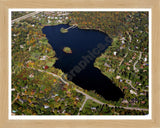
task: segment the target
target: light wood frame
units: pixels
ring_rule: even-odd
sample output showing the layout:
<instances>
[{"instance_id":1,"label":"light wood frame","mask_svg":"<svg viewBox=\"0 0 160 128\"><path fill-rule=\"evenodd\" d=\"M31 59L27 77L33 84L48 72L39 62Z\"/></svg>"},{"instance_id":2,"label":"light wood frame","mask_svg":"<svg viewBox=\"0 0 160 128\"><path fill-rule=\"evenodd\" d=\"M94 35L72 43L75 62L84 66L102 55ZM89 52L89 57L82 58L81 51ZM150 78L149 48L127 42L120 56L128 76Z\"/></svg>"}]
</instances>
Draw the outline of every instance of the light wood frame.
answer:
<instances>
[{"instance_id":1,"label":"light wood frame","mask_svg":"<svg viewBox=\"0 0 160 128\"><path fill-rule=\"evenodd\" d=\"M54 127L59 128L91 128L89 127L96 128L100 127L105 128L107 127L112 128L120 127L119 128L125 127L138 128L160 128L160 116L159 118L160 112L160 78L159 80L160 74L160 69L158 66L158 62L160 62L160 57L159 59L160 52L159 48L160 34L160 0L113 0L115 1L107 0L68 0L51 0L53 1L47 0L27 0L29 1L23 0L0 0L0 102L0 128L26 128L45 127L50 128ZM8 16L9 8L151 8L152 10L152 119L150 120L9 120L8 117L8 61L9 63L8 56L8 40L9 42L8 33Z\"/></svg>"}]
</instances>

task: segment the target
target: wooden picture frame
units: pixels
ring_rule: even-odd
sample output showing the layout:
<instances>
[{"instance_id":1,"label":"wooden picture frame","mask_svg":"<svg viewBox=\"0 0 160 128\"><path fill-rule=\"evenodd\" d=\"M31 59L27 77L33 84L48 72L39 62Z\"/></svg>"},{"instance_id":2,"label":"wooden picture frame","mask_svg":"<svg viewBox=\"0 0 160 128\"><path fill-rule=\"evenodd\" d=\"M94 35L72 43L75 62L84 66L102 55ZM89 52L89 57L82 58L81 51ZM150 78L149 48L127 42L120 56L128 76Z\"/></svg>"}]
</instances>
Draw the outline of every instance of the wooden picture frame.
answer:
<instances>
[{"instance_id":1,"label":"wooden picture frame","mask_svg":"<svg viewBox=\"0 0 160 128\"><path fill-rule=\"evenodd\" d=\"M13 1L8 1L10 0L5 1L1 0L0 3L0 17L1 15L0 24L0 29L0 66L1 67L0 74L0 83L1 87L0 92L0 102L1 100L0 109L0 127L4 128L8 128L13 127L19 128L23 127L24 128L28 127L32 128L37 127L58 127L56 128L62 127L67 128L74 127L79 128L84 127L85 128L91 127L95 128L100 127L104 128L107 127L140 127L149 128L151 127L156 128L160 127L160 121L159 117L160 113L160 91L159 86L160 82L159 77L159 72L160 68L158 68L158 64L159 60L158 56L159 54L158 48L159 46L158 41L160 41L159 33L160 35L159 26L160 20L159 16L160 10L160 4L159 0L153 0L155 1L150 0L146 1L146 0L139 1L135 0L135 1L122 0L118 1L118 0L113 2L108 0L104 1L93 1L95 0L87 1L80 1L82 0L74 1L57 0L51 1L48 0L44 1L37 1L39 0L31 1L24 1L26 0L20 1L19 0ZM152 120L121 120L123 119L115 120L59 120L9 120L8 113L8 86L9 80L8 76L9 70L8 65L9 67L9 61L8 57L9 55L8 51L9 45L8 47L9 37L9 21L8 23L9 16L9 12L8 14L10 8L150 8L152 11L152 35L151 33L152 39L152 94Z\"/></svg>"}]
</instances>

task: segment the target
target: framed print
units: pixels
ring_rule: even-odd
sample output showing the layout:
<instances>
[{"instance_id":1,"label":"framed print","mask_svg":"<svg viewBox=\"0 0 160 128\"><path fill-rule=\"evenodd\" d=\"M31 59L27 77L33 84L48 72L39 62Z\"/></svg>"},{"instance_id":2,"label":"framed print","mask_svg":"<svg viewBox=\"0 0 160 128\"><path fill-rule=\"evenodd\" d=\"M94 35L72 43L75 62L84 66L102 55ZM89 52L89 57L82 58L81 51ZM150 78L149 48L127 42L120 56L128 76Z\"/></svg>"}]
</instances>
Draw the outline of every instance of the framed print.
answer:
<instances>
[{"instance_id":1,"label":"framed print","mask_svg":"<svg viewBox=\"0 0 160 128\"><path fill-rule=\"evenodd\" d=\"M97 119L117 119L121 118L126 119L151 119L151 97L150 93L151 87L151 42L150 38L151 32L151 9L38 9L34 10L26 9L10 9L10 30L11 34L10 51L11 62L9 67L11 68L9 92L10 96L9 115L10 119L41 119ZM138 43L132 43L136 41ZM23 15L19 17L18 15ZM103 25L107 23L108 25Z\"/></svg>"},{"instance_id":2,"label":"framed print","mask_svg":"<svg viewBox=\"0 0 160 128\"><path fill-rule=\"evenodd\" d=\"M1 97L2 101L1 108L1 127L10 127L16 125L16 127L52 127L53 125L56 127L117 127L156 127L160 126L158 117L159 111L158 67L157 63L159 60L156 55L158 54L158 26L159 20L157 17L159 9L158 5L158 1L148 1L144 4L136 2L128 2L129 7L127 8L126 1L121 1L124 5L113 4L108 1L99 2L91 1L90 5L86 5L79 1L71 3L63 1L63 3L56 1L47 3L42 1L35 4L27 2L15 4L15 2L3 1L1 5L1 10L2 20L1 24L2 28L1 33L1 86ZM54 3L53 7L50 5Z\"/></svg>"}]
</instances>

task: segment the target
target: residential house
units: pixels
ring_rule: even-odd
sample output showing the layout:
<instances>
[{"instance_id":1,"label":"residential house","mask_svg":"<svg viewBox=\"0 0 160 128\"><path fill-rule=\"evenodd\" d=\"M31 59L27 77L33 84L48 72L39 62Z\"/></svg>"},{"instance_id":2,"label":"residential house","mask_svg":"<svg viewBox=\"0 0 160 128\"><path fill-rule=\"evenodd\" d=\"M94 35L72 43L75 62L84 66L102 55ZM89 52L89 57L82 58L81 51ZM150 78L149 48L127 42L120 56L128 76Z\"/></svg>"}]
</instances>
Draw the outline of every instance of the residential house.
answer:
<instances>
[{"instance_id":1,"label":"residential house","mask_svg":"<svg viewBox=\"0 0 160 128\"><path fill-rule=\"evenodd\" d=\"M109 64L105 63L104 66L109 67L111 67Z\"/></svg>"},{"instance_id":2,"label":"residential house","mask_svg":"<svg viewBox=\"0 0 160 128\"><path fill-rule=\"evenodd\" d=\"M129 103L127 99L126 101L125 99L121 102L124 104L128 104Z\"/></svg>"},{"instance_id":3,"label":"residential house","mask_svg":"<svg viewBox=\"0 0 160 128\"><path fill-rule=\"evenodd\" d=\"M32 74L29 75L30 78L33 78L34 76L33 72Z\"/></svg>"},{"instance_id":4,"label":"residential house","mask_svg":"<svg viewBox=\"0 0 160 128\"><path fill-rule=\"evenodd\" d=\"M45 110L46 109L50 107L51 106L45 105L44 106Z\"/></svg>"},{"instance_id":5,"label":"residential house","mask_svg":"<svg viewBox=\"0 0 160 128\"><path fill-rule=\"evenodd\" d=\"M47 58L47 56L43 56L39 59L42 60L46 60Z\"/></svg>"},{"instance_id":6,"label":"residential house","mask_svg":"<svg viewBox=\"0 0 160 128\"><path fill-rule=\"evenodd\" d=\"M116 57L117 52L116 51L112 53L115 55Z\"/></svg>"},{"instance_id":7,"label":"residential house","mask_svg":"<svg viewBox=\"0 0 160 128\"><path fill-rule=\"evenodd\" d=\"M133 94L137 95L137 93L135 91L131 90L130 89L130 93Z\"/></svg>"},{"instance_id":8,"label":"residential house","mask_svg":"<svg viewBox=\"0 0 160 128\"><path fill-rule=\"evenodd\" d=\"M144 59L145 63L147 60L146 56Z\"/></svg>"},{"instance_id":9,"label":"residential house","mask_svg":"<svg viewBox=\"0 0 160 128\"><path fill-rule=\"evenodd\" d=\"M121 77L120 76L116 76L116 79L120 79Z\"/></svg>"},{"instance_id":10,"label":"residential house","mask_svg":"<svg viewBox=\"0 0 160 128\"><path fill-rule=\"evenodd\" d=\"M24 46L22 45L20 45L20 48L24 48Z\"/></svg>"}]
</instances>

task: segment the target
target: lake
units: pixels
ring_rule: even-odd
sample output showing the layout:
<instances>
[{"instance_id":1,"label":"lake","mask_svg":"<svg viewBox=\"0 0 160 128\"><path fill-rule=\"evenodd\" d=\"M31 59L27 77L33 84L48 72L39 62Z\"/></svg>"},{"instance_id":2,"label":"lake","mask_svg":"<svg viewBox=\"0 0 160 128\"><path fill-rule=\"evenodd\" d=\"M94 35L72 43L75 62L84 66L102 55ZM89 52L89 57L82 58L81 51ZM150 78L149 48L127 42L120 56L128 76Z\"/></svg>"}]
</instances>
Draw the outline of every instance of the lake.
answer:
<instances>
[{"instance_id":1,"label":"lake","mask_svg":"<svg viewBox=\"0 0 160 128\"><path fill-rule=\"evenodd\" d=\"M48 41L56 52L56 56L58 59L55 64L54 67L61 69L64 73L68 74L68 79L77 85L87 90L93 90L107 100L118 101L121 97L125 96L124 95L120 89L113 84L111 80L102 74L100 70L94 67L94 65L95 59L103 53L107 47L111 45L112 40L109 36L102 32L95 30L88 30L84 29L74 28L69 29L67 33L61 33L60 30L62 27L65 28L71 27L67 24L59 24L61 25L51 26L45 26L42 30L44 34L46 34ZM73 52L68 54L64 52L63 52L63 47L70 47L72 51Z\"/></svg>"}]
</instances>

